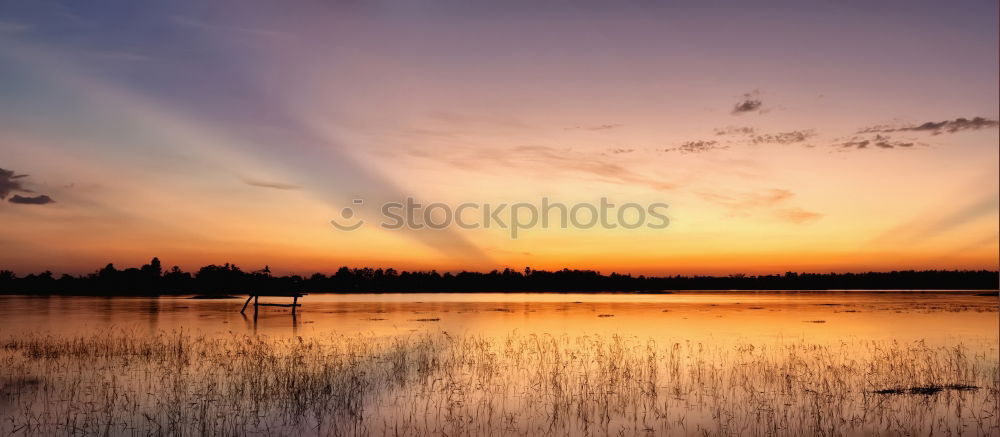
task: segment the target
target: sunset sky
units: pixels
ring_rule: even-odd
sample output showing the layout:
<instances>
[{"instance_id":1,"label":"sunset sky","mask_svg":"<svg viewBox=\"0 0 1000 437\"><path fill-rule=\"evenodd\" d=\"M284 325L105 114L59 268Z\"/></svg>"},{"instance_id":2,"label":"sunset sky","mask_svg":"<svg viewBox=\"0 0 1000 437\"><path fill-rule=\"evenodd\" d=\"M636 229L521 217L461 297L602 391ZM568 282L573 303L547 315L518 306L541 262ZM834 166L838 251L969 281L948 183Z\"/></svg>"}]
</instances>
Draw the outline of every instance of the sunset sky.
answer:
<instances>
[{"instance_id":1,"label":"sunset sky","mask_svg":"<svg viewBox=\"0 0 1000 437\"><path fill-rule=\"evenodd\" d=\"M357 1L322 2L182 1L5 2L0 7L0 228L0 270L88 273L109 262L132 267L158 255L165 265L193 269L205 264L232 262L251 270L269 264L275 272L331 272L341 265L448 271L564 267L647 274L710 274L998 267L998 209L998 14L996 1L743 2L473 1ZM379 203L408 197L426 202L538 203L543 196L561 202L667 203L670 226L665 229L529 229L513 240L505 229L388 232L373 225L345 233L330 225L354 199L366 199L357 218L373 222Z\"/></svg>"}]
</instances>

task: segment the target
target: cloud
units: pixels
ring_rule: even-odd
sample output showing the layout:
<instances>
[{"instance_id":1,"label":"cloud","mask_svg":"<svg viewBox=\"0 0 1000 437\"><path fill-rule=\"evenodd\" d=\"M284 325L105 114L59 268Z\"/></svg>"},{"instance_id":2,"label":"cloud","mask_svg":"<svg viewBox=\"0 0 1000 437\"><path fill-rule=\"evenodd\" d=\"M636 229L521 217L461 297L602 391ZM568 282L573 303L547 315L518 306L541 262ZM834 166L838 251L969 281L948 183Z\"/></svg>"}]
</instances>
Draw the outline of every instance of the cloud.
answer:
<instances>
[{"instance_id":1,"label":"cloud","mask_svg":"<svg viewBox=\"0 0 1000 437\"><path fill-rule=\"evenodd\" d=\"M545 146L521 146L514 148L514 159L506 159L508 164L515 166L527 164L538 164L546 171L553 169L560 169L579 172L591 175L612 183L644 185L657 190L671 190L677 187L673 184L667 183L637 174L621 166L602 159L597 159L582 155ZM509 156L509 154L501 154L501 156Z\"/></svg>"},{"instance_id":2,"label":"cloud","mask_svg":"<svg viewBox=\"0 0 1000 437\"><path fill-rule=\"evenodd\" d=\"M769 207L795 196L790 190L773 188L759 193L745 193L731 196L712 193L700 193L702 198L727 207L736 212L745 212L763 207Z\"/></svg>"},{"instance_id":3,"label":"cloud","mask_svg":"<svg viewBox=\"0 0 1000 437\"><path fill-rule=\"evenodd\" d=\"M437 161L465 171L489 172L494 171L503 171L505 175L510 173L509 169L526 170L549 176L562 172L579 174L606 182L625 185L645 186L658 191L674 190L677 185L635 172L610 161L606 154L595 154L577 153L568 148L562 149L539 145L525 145L511 148L452 148L446 153L436 153L425 150L411 149L408 153L414 157Z\"/></svg>"},{"instance_id":4,"label":"cloud","mask_svg":"<svg viewBox=\"0 0 1000 437\"><path fill-rule=\"evenodd\" d=\"M872 239L871 244L887 245L910 244L926 240L965 228L979 220L988 220L1000 211L1000 193L992 191L960 204L950 205L944 208L936 207L932 210L924 212L908 222L899 225ZM952 196L953 199L960 199L960 196ZM967 195L964 191L960 194ZM972 186L979 186L978 183Z\"/></svg>"},{"instance_id":5,"label":"cloud","mask_svg":"<svg viewBox=\"0 0 1000 437\"><path fill-rule=\"evenodd\" d=\"M861 149L866 148L872 141L865 139L859 139L857 136L836 145L842 148L850 148Z\"/></svg>"},{"instance_id":6,"label":"cloud","mask_svg":"<svg viewBox=\"0 0 1000 437\"><path fill-rule=\"evenodd\" d=\"M877 135L873 138L868 139L861 137L853 137L834 145L844 149L864 149L872 146L885 149L904 148L909 148L919 144L911 141L909 142L905 141L893 140L887 135Z\"/></svg>"},{"instance_id":7,"label":"cloud","mask_svg":"<svg viewBox=\"0 0 1000 437\"><path fill-rule=\"evenodd\" d=\"M17 174L13 171L0 168L0 199L6 199L10 192L35 193L23 186L21 180L29 176L26 174ZM21 196L16 194L7 201L16 204L34 204L41 205L55 202L52 198L46 195L30 196Z\"/></svg>"},{"instance_id":8,"label":"cloud","mask_svg":"<svg viewBox=\"0 0 1000 437\"><path fill-rule=\"evenodd\" d=\"M686 142L676 147L663 149L663 152L679 152L683 154L707 152L712 150L729 148L728 147L719 145L717 141L711 140L696 140Z\"/></svg>"},{"instance_id":9,"label":"cloud","mask_svg":"<svg viewBox=\"0 0 1000 437\"><path fill-rule=\"evenodd\" d=\"M773 134L759 134L752 137L750 141L754 144L790 144L802 142L811 137L816 136L813 130L799 130L795 131L781 132Z\"/></svg>"},{"instance_id":10,"label":"cloud","mask_svg":"<svg viewBox=\"0 0 1000 437\"><path fill-rule=\"evenodd\" d=\"M935 219L930 219L926 221L927 227L926 234L935 234L945 232L957 228L981 218L995 214L1000 208L1000 193L994 192L978 198L947 214L945 214Z\"/></svg>"},{"instance_id":11,"label":"cloud","mask_svg":"<svg viewBox=\"0 0 1000 437\"><path fill-rule=\"evenodd\" d=\"M596 131L609 130L619 128L623 126L623 124L601 124L603 125L585 126L577 126L565 128L565 130L579 130Z\"/></svg>"},{"instance_id":12,"label":"cloud","mask_svg":"<svg viewBox=\"0 0 1000 437\"><path fill-rule=\"evenodd\" d=\"M920 132L929 132L933 135L939 135L943 133L955 133L961 131L986 129L989 128L997 128L1000 124L997 120L980 117L975 117L971 119L961 118L936 122L926 122L919 125L902 126L882 125L873 126L859 130L858 133L862 134L867 133L883 133L909 131Z\"/></svg>"},{"instance_id":13,"label":"cloud","mask_svg":"<svg viewBox=\"0 0 1000 437\"><path fill-rule=\"evenodd\" d=\"M24 174L20 175L15 174L13 171L0 168L0 199L5 199L10 193L15 191L20 192L32 192L26 189L21 185L21 181L19 180L28 176Z\"/></svg>"},{"instance_id":14,"label":"cloud","mask_svg":"<svg viewBox=\"0 0 1000 437\"><path fill-rule=\"evenodd\" d=\"M247 184L252 186L275 189L284 190L292 190L300 188L299 186L285 183L265 181L243 178L242 181Z\"/></svg>"},{"instance_id":15,"label":"cloud","mask_svg":"<svg viewBox=\"0 0 1000 437\"><path fill-rule=\"evenodd\" d=\"M52 198L46 195L42 195L34 196L27 197L18 195L13 195L8 201L15 204L23 204L42 205L56 202Z\"/></svg>"},{"instance_id":16,"label":"cloud","mask_svg":"<svg viewBox=\"0 0 1000 437\"><path fill-rule=\"evenodd\" d=\"M899 147L906 148L914 146L915 142L893 141L890 137L881 135L877 135L873 142L876 147L885 148L894 148Z\"/></svg>"},{"instance_id":17,"label":"cloud","mask_svg":"<svg viewBox=\"0 0 1000 437\"><path fill-rule=\"evenodd\" d=\"M779 220L791 223L800 224L811 222L820 219L823 214L802 209L798 207L781 207L796 195L792 192L785 189L772 188L759 192L752 192L733 195L726 195L714 193L699 193L699 196L706 200L726 207L732 216L750 216L760 212L764 212Z\"/></svg>"},{"instance_id":18,"label":"cloud","mask_svg":"<svg viewBox=\"0 0 1000 437\"><path fill-rule=\"evenodd\" d=\"M0 21L0 33L15 33L24 32L32 29L32 25L8 21Z\"/></svg>"},{"instance_id":19,"label":"cloud","mask_svg":"<svg viewBox=\"0 0 1000 437\"><path fill-rule=\"evenodd\" d=\"M762 109L763 103L758 96L760 94L756 90L751 93L745 93L740 101L736 103L732 111L732 114L737 115L745 113L754 112Z\"/></svg>"},{"instance_id":20,"label":"cloud","mask_svg":"<svg viewBox=\"0 0 1000 437\"><path fill-rule=\"evenodd\" d=\"M758 110L762 105L762 101L758 99L749 99L738 102L733 109L733 113L739 113L752 112Z\"/></svg>"},{"instance_id":21,"label":"cloud","mask_svg":"<svg viewBox=\"0 0 1000 437\"><path fill-rule=\"evenodd\" d=\"M755 133L755 129L751 127L728 126L721 128L717 128L713 130L715 134L720 136L725 135L751 135Z\"/></svg>"},{"instance_id":22,"label":"cloud","mask_svg":"<svg viewBox=\"0 0 1000 437\"><path fill-rule=\"evenodd\" d=\"M286 33L270 29L253 27L229 25L213 22L203 21L189 16L179 15L173 15L174 22L180 25L208 32L215 32L228 33L236 35L274 38L277 37L281 38L288 37Z\"/></svg>"},{"instance_id":23,"label":"cloud","mask_svg":"<svg viewBox=\"0 0 1000 437\"><path fill-rule=\"evenodd\" d=\"M149 56L137 53L125 51L96 51L91 54L97 58L111 60L135 62L152 60L153 58Z\"/></svg>"},{"instance_id":24,"label":"cloud","mask_svg":"<svg viewBox=\"0 0 1000 437\"><path fill-rule=\"evenodd\" d=\"M610 152L613 154L623 154L632 153L636 150L632 148L625 149L623 148L615 148L617 149L612 149Z\"/></svg>"},{"instance_id":25,"label":"cloud","mask_svg":"<svg viewBox=\"0 0 1000 437\"><path fill-rule=\"evenodd\" d=\"M114 74L101 74L105 69L73 64L76 56L66 56L58 49L39 46L37 50L15 51L10 54L16 62L23 62L24 71L39 75L39 86L57 87L93 106L102 108L99 120L109 119L135 127L141 138L157 138L148 144L170 143L180 148L169 153L188 156L207 162L225 162L230 168L258 168L263 166L296 174L296 181L309 186L314 199L336 207L352 196L364 196L367 201L374 203L419 196L412 185L404 186L378 170L361 162L361 158L338 139L342 130L314 108L298 105L296 101L274 100L275 95L253 86L253 79L225 82L226 92L238 97L239 105L275 109L255 114L275 123L268 128L281 133L281 141L296 144L295 153L278 153L266 156L265 147L248 147L236 132L262 136L260 144L270 143L276 138L241 123L253 123L244 117L228 118L222 125L212 124L214 111L230 107L223 101L207 106L188 98L174 99L168 87L156 87L145 92L112 79ZM423 244L445 256L477 265L490 265L490 256L478 248L476 244L456 229L434 230L403 229L398 234ZM199 71L219 71L218 59L203 65ZM207 36L196 32L187 32L185 38ZM159 64L145 66L140 62L140 68L156 69ZM205 83L218 78L211 73ZM322 68L320 64L312 63L310 68Z\"/></svg>"},{"instance_id":26,"label":"cloud","mask_svg":"<svg viewBox=\"0 0 1000 437\"><path fill-rule=\"evenodd\" d=\"M793 223L806 223L821 219L822 214L802 209L797 207L781 209L774 211L775 216L781 220Z\"/></svg>"},{"instance_id":27,"label":"cloud","mask_svg":"<svg viewBox=\"0 0 1000 437\"><path fill-rule=\"evenodd\" d=\"M810 129L773 133L757 133L756 129L751 127L729 126L713 129L716 136L723 136L740 135L749 137L751 144L789 144L802 142L816 135L815 131Z\"/></svg>"}]
</instances>

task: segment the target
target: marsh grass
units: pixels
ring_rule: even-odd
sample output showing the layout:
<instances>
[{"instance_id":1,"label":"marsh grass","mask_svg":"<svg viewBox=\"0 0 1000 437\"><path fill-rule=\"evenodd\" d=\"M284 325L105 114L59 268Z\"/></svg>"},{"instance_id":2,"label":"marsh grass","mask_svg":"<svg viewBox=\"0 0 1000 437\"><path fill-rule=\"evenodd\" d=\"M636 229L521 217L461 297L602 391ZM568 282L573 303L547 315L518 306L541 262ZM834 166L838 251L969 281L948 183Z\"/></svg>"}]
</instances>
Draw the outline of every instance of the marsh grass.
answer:
<instances>
[{"instance_id":1,"label":"marsh grass","mask_svg":"<svg viewBox=\"0 0 1000 437\"><path fill-rule=\"evenodd\" d=\"M923 343L851 342L821 344L793 341L716 345L683 341L664 344L630 337L514 335L498 338L440 332L387 337L330 335L318 338L285 338L234 334L216 337L177 331L138 336L121 330L89 335L65 336L30 334L11 336L0 343L4 374L0 378L0 433L19 435L575 435L862 435L997 434L997 352L971 353L963 346L931 347Z\"/></svg>"}]
</instances>

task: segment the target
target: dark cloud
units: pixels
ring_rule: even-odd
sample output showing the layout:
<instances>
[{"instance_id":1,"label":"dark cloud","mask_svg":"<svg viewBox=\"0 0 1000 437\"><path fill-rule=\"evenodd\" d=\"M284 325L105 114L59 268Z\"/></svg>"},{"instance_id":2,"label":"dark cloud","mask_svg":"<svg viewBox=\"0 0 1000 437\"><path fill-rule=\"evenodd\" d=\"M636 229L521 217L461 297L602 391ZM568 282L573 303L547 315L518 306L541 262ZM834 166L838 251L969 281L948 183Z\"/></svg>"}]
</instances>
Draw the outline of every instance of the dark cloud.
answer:
<instances>
[{"instance_id":1,"label":"dark cloud","mask_svg":"<svg viewBox=\"0 0 1000 437\"><path fill-rule=\"evenodd\" d=\"M729 140L720 140L730 144L745 141L755 145L764 144L783 144L781 145L800 143L816 135L812 129L772 133L756 133L755 129L751 127L728 126L714 129L714 133L719 136L739 135L744 137L743 139ZM686 142L676 147L661 150L667 152L697 153L730 148L715 140L696 140Z\"/></svg>"},{"instance_id":2,"label":"dark cloud","mask_svg":"<svg viewBox=\"0 0 1000 437\"><path fill-rule=\"evenodd\" d=\"M718 128L714 129L714 133L721 136L724 135L751 135L755 133L755 129L751 127L747 127L727 126L728 127Z\"/></svg>"},{"instance_id":3,"label":"dark cloud","mask_svg":"<svg viewBox=\"0 0 1000 437\"><path fill-rule=\"evenodd\" d=\"M816 134L811 130L799 130L797 131L782 132L771 134L762 134L754 135L750 141L754 144L790 144L802 142Z\"/></svg>"},{"instance_id":4,"label":"dark cloud","mask_svg":"<svg viewBox=\"0 0 1000 437\"><path fill-rule=\"evenodd\" d=\"M594 131L609 130L619 128L623 126L623 124L601 124L603 125L585 126L577 126L566 128L564 130L581 130Z\"/></svg>"},{"instance_id":5,"label":"dark cloud","mask_svg":"<svg viewBox=\"0 0 1000 437\"><path fill-rule=\"evenodd\" d=\"M896 140L892 140L890 136L884 135L877 135L873 138L853 137L834 145L846 149L864 149L870 146L886 149L903 148L909 148L914 146L918 143Z\"/></svg>"},{"instance_id":6,"label":"dark cloud","mask_svg":"<svg viewBox=\"0 0 1000 437\"><path fill-rule=\"evenodd\" d=\"M762 105L762 101L758 99L748 99L737 103L733 109L733 113L737 113L752 112L758 110Z\"/></svg>"},{"instance_id":7,"label":"dark cloud","mask_svg":"<svg viewBox=\"0 0 1000 437\"><path fill-rule=\"evenodd\" d=\"M725 149L729 147L719 145L717 141L711 140L697 140L695 141L689 141L684 143L679 146L670 148L663 149L663 152L679 152L684 154L689 153L699 153L719 149Z\"/></svg>"},{"instance_id":8,"label":"dark cloud","mask_svg":"<svg viewBox=\"0 0 1000 437\"><path fill-rule=\"evenodd\" d=\"M275 189L284 190L291 190L301 188L295 185L285 183L256 180L251 179L243 178L243 182L249 185L259 187Z\"/></svg>"},{"instance_id":9,"label":"dark cloud","mask_svg":"<svg viewBox=\"0 0 1000 437\"><path fill-rule=\"evenodd\" d=\"M617 149L612 149L610 152L613 154L623 154L632 153L636 150L631 148L627 149L621 148L615 148Z\"/></svg>"},{"instance_id":10,"label":"dark cloud","mask_svg":"<svg viewBox=\"0 0 1000 437\"><path fill-rule=\"evenodd\" d=\"M802 142L816 135L815 131L810 129L773 133L757 133L756 129L752 127L742 126L727 126L712 130L716 136L741 136L748 137L751 144L790 144Z\"/></svg>"},{"instance_id":11,"label":"dark cloud","mask_svg":"<svg viewBox=\"0 0 1000 437\"><path fill-rule=\"evenodd\" d=\"M761 109L763 105L762 101L758 96L759 92L756 91L744 94L741 100L736 103L731 113L735 115L757 111Z\"/></svg>"},{"instance_id":12,"label":"dark cloud","mask_svg":"<svg viewBox=\"0 0 1000 437\"><path fill-rule=\"evenodd\" d=\"M850 148L861 149L866 148L872 141L865 139L859 139L856 137L851 139L850 139L841 143L836 146L843 148Z\"/></svg>"},{"instance_id":13,"label":"dark cloud","mask_svg":"<svg viewBox=\"0 0 1000 437\"><path fill-rule=\"evenodd\" d=\"M960 131L985 129L990 128L997 128L1000 124L997 120L980 117L975 117L971 119L961 118L936 122L927 122L919 125L903 126L881 125L874 126L862 129L857 132L861 134L870 133L883 133L909 131L920 132L928 132L935 136L944 133L955 133Z\"/></svg>"},{"instance_id":14,"label":"dark cloud","mask_svg":"<svg viewBox=\"0 0 1000 437\"><path fill-rule=\"evenodd\" d=\"M21 185L19 179L26 177L28 175L17 175L12 171L0 168L0 199L5 199L12 191L26 192L30 192Z\"/></svg>"},{"instance_id":15,"label":"dark cloud","mask_svg":"<svg viewBox=\"0 0 1000 437\"><path fill-rule=\"evenodd\" d=\"M915 142L893 141L890 137L881 135L877 135L872 144L877 147L884 148L898 148L896 147L906 148L914 146Z\"/></svg>"},{"instance_id":16,"label":"dark cloud","mask_svg":"<svg viewBox=\"0 0 1000 437\"><path fill-rule=\"evenodd\" d=\"M8 201L15 204L23 204L42 205L56 202L52 198L46 195L31 196L27 197L18 195L13 195Z\"/></svg>"},{"instance_id":17,"label":"dark cloud","mask_svg":"<svg viewBox=\"0 0 1000 437\"><path fill-rule=\"evenodd\" d=\"M17 174L13 171L0 168L0 199L6 199L11 192L32 193L34 192L24 187L21 180L29 176L25 174ZM7 201L17 204L47 204L55 201L46 195L32 196L25 197L15 194Z\"/></svg>"}]
</instances>

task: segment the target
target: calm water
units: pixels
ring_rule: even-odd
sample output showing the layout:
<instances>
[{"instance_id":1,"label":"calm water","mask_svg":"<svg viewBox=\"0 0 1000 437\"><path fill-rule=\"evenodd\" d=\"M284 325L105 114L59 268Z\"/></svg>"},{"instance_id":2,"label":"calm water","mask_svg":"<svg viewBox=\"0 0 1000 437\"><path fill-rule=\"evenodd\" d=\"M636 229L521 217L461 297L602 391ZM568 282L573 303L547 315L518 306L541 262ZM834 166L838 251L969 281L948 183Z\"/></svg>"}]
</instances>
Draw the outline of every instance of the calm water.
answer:
<instances>
[{"instance_id":1,"label":"calm water","mask_svg":"<svg viewBox=\"0 0 1000 437\"><path fill-rule=\"evenodd\" d=\"M206 300L187 297L127 298L0 296L0 365L0 434L215 435L859 435L998 434L998 298L965 292L683 292L657 295L613 294L422 294L308 295L295 315L285 308L263 307L255 317L252 305L243 316L239 311L245 299ZM288 303L289 298L267 298L261 302ZM939 386L929 395L912 389Z\"/></svg>"},{"instance_id":2,"label":"calm water","mask_svg":"<svg viewBox=\"0 0 1000 437\"><path fill-rule=\"evenodd\" d=\"M969 292L683 292L657 295L613 294L401 294L309 295L301 299L302 306L294 318L287 308L263 307L255 319L252 304L244 317L239 311L245 299L205 300L182 297L134 298L0 296L0 332L9 334L25 331L80 332L117 328L135 332L183 329L211 335L230 332L262 333L274 336L312 336L332 333L393 335L424 331L443 331L462 334L504 335L510 332L581 335L596 334L616 334L645 338L729 341L738 340L755 341L779 338L803 338L814 342L849 338L904 341L923 340L936 344L966 343L988 347L998 344L997 297L978 296ZM291 303L288 298L263 298L260 302Z\"/></svg>"}]
</instances>

